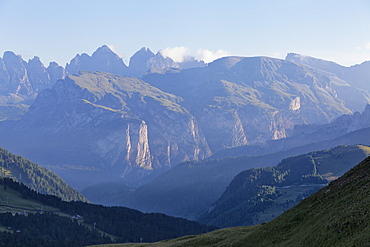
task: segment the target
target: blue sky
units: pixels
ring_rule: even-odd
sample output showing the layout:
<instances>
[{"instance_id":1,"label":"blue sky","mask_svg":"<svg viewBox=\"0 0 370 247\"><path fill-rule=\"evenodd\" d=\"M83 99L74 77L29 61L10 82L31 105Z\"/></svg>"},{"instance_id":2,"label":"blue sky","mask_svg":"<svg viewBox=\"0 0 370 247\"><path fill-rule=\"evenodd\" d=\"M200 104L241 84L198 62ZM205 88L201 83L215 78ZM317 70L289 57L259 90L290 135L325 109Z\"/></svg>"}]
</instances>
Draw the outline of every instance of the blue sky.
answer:
<instances>
[{"instance_id":1,"label":"blue sky","mask_svg":"<svg viewBox=\"0 0 370 247\"><path fill-rule=\"evenodd\" d=\"M10 50L20 55L26 60L38 55L46 67L50 61L55 61L64 66L68 62L77 54L86 53L90 55L99 47L106 44L122 57L127 64L130 57L142 47L148 47L154 52L160 50L180 61L183 56L193 56L210 60L225 55L285 57L286 53L293 52L334 61L347 66L370 60L370 0L364 0L240 0L181 0L156 0L107 0L101 1L82 0L0 0L0 57L6 51Z\"/></svg>"}]
</instances>

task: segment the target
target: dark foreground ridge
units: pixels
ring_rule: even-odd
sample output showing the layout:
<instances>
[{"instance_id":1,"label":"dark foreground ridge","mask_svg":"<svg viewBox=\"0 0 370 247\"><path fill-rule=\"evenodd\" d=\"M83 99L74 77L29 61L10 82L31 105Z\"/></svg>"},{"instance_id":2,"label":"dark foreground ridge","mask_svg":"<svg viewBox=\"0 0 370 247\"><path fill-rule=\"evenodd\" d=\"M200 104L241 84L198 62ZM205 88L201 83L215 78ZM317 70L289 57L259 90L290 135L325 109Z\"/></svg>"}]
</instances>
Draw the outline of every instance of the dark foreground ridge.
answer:
<instances>
[{"instance_id":1,"label":"dark foreground ridge","mask_svg":"<svg viewBox=\"0 0 370 247\"><path fill-rule=\"evenodd\" d=\"M135 210L122 207L106 207L99 205L91 204L79 201L66 202L57 197L38 193L29 189L24 185L16 182L8 178L1 178L0 183L0 198L3 204L5 200L6 207L0 207L0 212L9 211L5 213L0 213L0 235L1 241L0 246L85 246L91 244L98 244L120 242L139 242L141 241L150 242L179 237L184 235L204 233L216 229L193 221L167 216L163 214L145 214ZM9 207L14 202L22 203L22 213L14 213L19 211L18 206ZM36 203L41 206L40 210L36 210L29 209ZM52 208L56 210L43 210L43 208Z\"/></svg>"},{"instance_id":2,"label":"dark foreground ridge","mask_svg":"<svg viewBox=\"0 0 370 247\"><path fill-rule=\"evenodd\" d=\"M370 158L366 158L365 160L341 177L320 190L316 193L305 199L295 207L268 223L250 227L237 227L218 230L210 233L194 236L190 236L177 239L151 244L149 246L285 246L367 246L370 242L370 210L368 206L370 202ZM121 245L124 246L137 246L135 245Z\"/></svg>"}]
</instances>

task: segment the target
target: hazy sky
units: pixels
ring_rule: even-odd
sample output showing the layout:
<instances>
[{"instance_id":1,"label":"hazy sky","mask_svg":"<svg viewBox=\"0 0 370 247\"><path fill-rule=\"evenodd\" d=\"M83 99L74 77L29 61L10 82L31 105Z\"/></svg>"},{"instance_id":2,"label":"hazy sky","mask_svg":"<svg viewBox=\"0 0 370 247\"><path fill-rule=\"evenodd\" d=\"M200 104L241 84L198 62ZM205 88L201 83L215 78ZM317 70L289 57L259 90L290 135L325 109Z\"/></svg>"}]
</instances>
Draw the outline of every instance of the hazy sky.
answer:
<instances>
[{"instance_id":1,"label":"hazy sky","mask_svg":"<svg viewBox=\"0 0 370 247\"><path fill-rule=\"evenodd\" d=\"M165 53L179 60L186 54L209 60L225 55L285 57L286 53L293 52L334 61L344 65L350 65L370 60L370 0L222 0L106 0L102 1L86 0L0 0L0 57L6 51L12 51L20 55L26 60L38 55L46 67L50 61L55 61L64 66L68 62L77 54L86 53L90 55L99 47L104 44L108 45L128 63L129 58L142 47L148 47L154 52L165 49Z\"/></svg>"}]
</instances>

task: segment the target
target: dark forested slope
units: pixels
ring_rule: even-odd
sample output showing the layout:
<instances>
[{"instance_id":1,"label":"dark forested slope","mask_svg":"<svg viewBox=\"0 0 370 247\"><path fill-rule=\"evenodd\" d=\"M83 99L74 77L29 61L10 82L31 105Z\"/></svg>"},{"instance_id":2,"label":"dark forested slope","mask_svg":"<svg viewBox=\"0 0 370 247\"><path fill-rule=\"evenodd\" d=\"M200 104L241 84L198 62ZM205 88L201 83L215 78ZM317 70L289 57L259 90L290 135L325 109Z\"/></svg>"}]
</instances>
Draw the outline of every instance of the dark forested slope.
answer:
<instances>
[{"instance_id":1,"label":"dark forested slope","mask_svg":"<svg viewBox=\"0 0 370 247\"><path fill-rule=\"evenodd\" d=\"M70 186L63 180L59 176L47 169L40 166L21 156L12 154L4 149L0 148L0 176L12 178L25 184L31 189L38 191L39 193L53 195L59 197L63 200L68 201L86 201L86 199L78 192Z\"/></svg>"},{"instance_id":2,"label":"dark forested slope","mask_svg":"<svg viewBox=\"0 0 370 247\"><path fill-rule=\"evenodd\" d=\"M0 181L0 197L3 203L3 194L10 190L14 191L10 199L6 201L5 205L1 205L1 211L7 210L13 213L15 209L24 211L20 214L0 213L0 229L3 245L8 246L81 246L96 243L125 242L139 242L142 240L146 242L150 242L192 234L197 234L209 231L215 229L215 227L210 227L191 221L179 218L175 218L161 214L145 214L135 210L122 207L106 207L99 205L90 204L83 202L66 202L57 197L38 193L8 178L2 178ZM27 205L27 200L29 205L39 202L44 206L39 210L29 209ZM19 198L23 200L24 207L15 206L11 203L21 200ZM42 210L48 207L51 207L55 210Z\"/></svg>"},{"instance_id":3,"label":"dark forested slope","mask_svg":"<svg viewBox=\"0 0 370 247\"><path fill-rule=\"evenodd\" d=\"M197 219L204 223L225 227L247 225L254 225L269 221L282 213L327 184L328 182L341 176L359 162L370 154L370 146L355 145L353 146L340 146L331 149L313 152L289 158L283 160L275 167L249 169L237 175L233 180L220 198L213 205L208 211Z\"/></svg>"},{"instance_id":4,"label":"dark forested slope","mask_svg":"<svg viewBox=\"0 0 370 247\"><path fill-rule=\"evenodd\" d=\"M194 236L190 236L182 238L150 244L150 246L175 246L179 247L184 246L197 246L201 247L220 246L246 247L253 246L282 246L286 247L321 246L368 246L370 241L370 211L368 206L370 203L370 158L366 158L365 160L338 179L333 181L327 186L302 201L296 206L270 222L265 224L251 227L239 227L223 229L206 234Z\"/></svg>"}]
</instances>

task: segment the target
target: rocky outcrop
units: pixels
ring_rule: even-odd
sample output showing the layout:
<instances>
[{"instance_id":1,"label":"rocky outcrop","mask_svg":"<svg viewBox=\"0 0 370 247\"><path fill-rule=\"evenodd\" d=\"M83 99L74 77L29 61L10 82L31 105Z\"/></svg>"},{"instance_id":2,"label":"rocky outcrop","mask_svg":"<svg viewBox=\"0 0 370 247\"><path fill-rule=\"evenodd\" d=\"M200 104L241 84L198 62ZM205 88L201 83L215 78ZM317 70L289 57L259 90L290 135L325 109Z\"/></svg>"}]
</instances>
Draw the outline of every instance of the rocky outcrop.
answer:
<instances>
[{"instance_id":1,"label":"rocky outcrop","mask_svg":"<svg viewBox=\"0 0 370 247\"><path fill-rule=\"evenodd\" d=\"M180 66L171 59L171 58L163 56L160 51L155 54L149 49L143 47L130 58L129 69L130 67L130 74L137 77L141 77L146 73L152 70L159 71L164 70L168 68L179 68Z\"/></svg>"},{"instance_id":2,"label":"rocky outcrop","mask_svg":"<svg viewBox=\"0 0 370 247\"><path fill-rule=\"evenodd\" d=\"M292 137L305 135L309 135L322 136L319 138L317 140L332 138L349 133L353 131L361 129L370 127L370 106L368 103L362 113L356 112L352 114L348 114L340 116L330 123L321 125L316 124L296 125L291 135Z\"/></svg>"},{"instance_id":3,"label":"rocky outcrop","mask_svg":"<svg viewBox=\"0 0 370 247\"><path fill-rule=\"evenodd\" d=\"M77 74L81 71L101 71L115 74L120 75L129 75L129 69L124 63L122 59L107 46L103 44L103 46L99 48L90 56L85 53L76 55L65 67L69 74Z\"/></svg>"},{"instance_id":4,"label":"rocky outcrop","mask_svg":"<svg viewBox=\"0 0 370 247\"><path fill-rule=\"evenodd\" d=\"M105 45L90 56L86 54L76 56L67 67L71 75L57 82L50 88L52 78L65 77L67 72L53 62L46 70L37 57L27 63L23 62L15 55L0 62L1 77L6 83L1 84L3 89L11 86L13 78L24 79L14 90L35 91L36 100L22 120L2 128L1 133L16 136L11 141L19 140L12 151L30 158L36 153L35 161L41 164L52 164L70 173L76 172L77 167L86 175L85 170L96 171L94 179L104 182L114 178L139 184L144 178L161 172L183 161L203 159L220 150L246 145L264 144L268 141L282 139L292 134L296 125L315 123L327 123L339 116L352 113L355 107L367 101L367 95L331 73L288 61L264 57L233 57L221 58L206 66L181 70L172 60L163 57L160 52L155 55L148 49L143 48L132 57L129 69L118 56ZM80 70L103 70L118 73L145 73L142 79L101 72L89 72ZM17 61L13 67L17 73L8 69L9 61ZM8 139L4 138L0 144L6 147ZM352 92L355 97L349 98L344 92ZM36 81L37 88L31 81Z\"/></svg>"},{"instance_id":5,"label":"rocky outcrop","mask_svg":"<svg viewBox=\"0 0 370 247\"><path fill-rule=\"evenodd\" d=\"M143 77L144 80L164 91L178 95L183 98L188 109L198 121L200 128L203 132L212 151L216 152L221 149L249 144L263 143L268 140L274 140L284 138L293 130L295 125L313 122L318 123L326 123L343 114L352 113L351 109L338 91L350 89L358 93L356 105L367 102L366 93L351 87L340 79L331 74L282 60L263 57L246 58L240 57L228 57L217 60L205 67L162 74L149 74Z\"/></svg>"},{"instance_id":6,"label":"rocky outcrop","mask_svg":"<svg viewBox=\"0 0 370 247\"><path fill-rule=\"evenodd\" d=\"M150 68L162 69L171 68L179 68L179 65L173 61L170 57L164 57L160 51L153 57L151 58L147 61L147 67Z\"/></svg>"},{"instance_id":7,"label":"rocky outcrop","mask_svg":"<svg viewBox=\"0 0 370 247\"><path fill-rule=\"evenodd\" d=\"M51 80L54 84L57 80L61 79L64 79L68 74L66 70L61 66L60 66L55 62L50 62L48 68L47 66L47 71L49 74Z\"/></svg>"},{"instance_id":8,"label":"rocky outcrop","mask_svg":"<svg viewBox=\"0 0 370 247\"><path fill-rule=\"evenodd\" d=\"M52 89L42 91L27 113L12 129L12 133L21 139L26 140L30 138L28 133L38 133L38 139L31 143L26 141L18 147L17 152L26 155L31 146L38 146L42 152L50 152L61 158L52 162L57 165L69 164L75 166L90 166L103 171L102 175L108 181L113 178L120 178L127 182L137 183L149 175L163 171L182 161L204 159L211 154L206 141L198 127L197 121L186 109L178 104L183 100L176 96L163 92L136 78L97 72L83 72L78 75L70 76L63 80L59 80ZM71 157L67 153L75 153L80 155L78 159ZM50 143L42 137L52 138L54 142Z\"/></svg>"},{"instance_id":9,"label":"rocky outcrop","mask_svg":"<svg viewBox=\"0 0 370 247\"><path fill-rule=\"evenodd\" d=\"M187 69L201 67L206 67L207 65L204 61L200 60L197 60L193 57L186 57L185 56L184 61L176 63L178 64L180 69Z\"/></svg>"},{"instance_id":10,"label":"rocky outcrop","mask_svg":"<svg viewBox=\"0 0 370 247\"><path fill-rule=\"evenodd\" d=\"M343 66L333 62L302 55L293 53L288 53L285 59L292 62L308 66L312 68L327 72L328 72L343 80L341 88L336 88L336 89L346 103L352 107L356 111L362 111L364 103L360 105L356 104L359 98L364 97L359 94L358 90L353 90L353 87L365 90L368 94L370 91L370 62L368 61L363 63L348 67ZM367 101L370 97L370 96L366 94ZM342 86L347 83L347 88ZM349 87L350 84L352 87Z\"/></svg>"},{"instance_id":11,"label":"rocky outcrop","mask_svg":"<svg viewBox=\"0 0 370 247\"><path fill-rule=\"evenodd\" d=\"M37 56L27 62L23 60L21 56L15 54L12 52L8 51L4 53L3 59L0 58L0 102L3 104L31 104L39 92L44 89L51 88L57 79L64 78L65 74L65 70L54 62L52 67L46 69Z\"/></svg>"},{"instance_id":12,"label":"rocky outcrop","mask_svg":"<svg viewBox=\"0 0 370 247\"><path fill-rule=\"evenodd\" d=\"M5 52L3 58L6 70L8 76L4 76L9 79L1 82L3 95L6 95L10 93L16 95L20 97L27 96L31 96L34 92L32 86L28 77L27 70L24 62L22 58L18 56L11 52Z\"/></svg>"},{"instance_id":13,"label":"rocky outcrop","mask_svg":"<svg viewBox=\"0 0 370 247\"><path fill-rule=\"evenodd\" d=\"M147 64L148 60L154 57L156 55L148 48L143 47L133 55L130 59L129 65L130 71L133 76L140 77L146 73L149 69L148 65Z\"/></svg>"}]
</instances>

